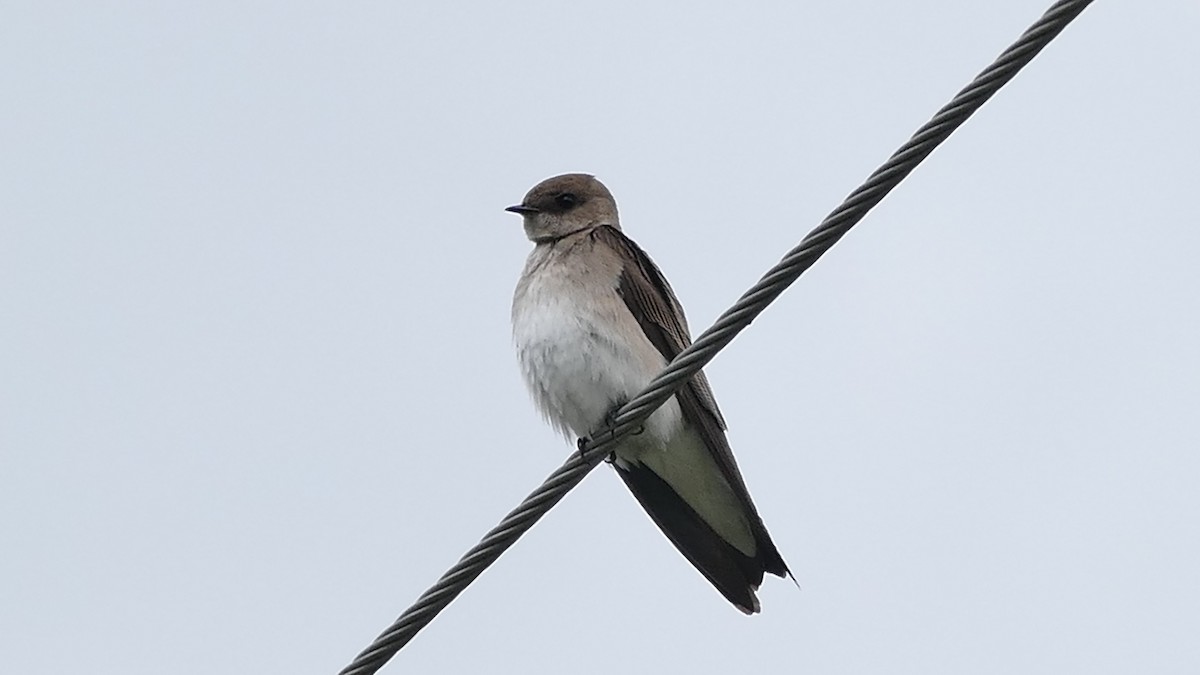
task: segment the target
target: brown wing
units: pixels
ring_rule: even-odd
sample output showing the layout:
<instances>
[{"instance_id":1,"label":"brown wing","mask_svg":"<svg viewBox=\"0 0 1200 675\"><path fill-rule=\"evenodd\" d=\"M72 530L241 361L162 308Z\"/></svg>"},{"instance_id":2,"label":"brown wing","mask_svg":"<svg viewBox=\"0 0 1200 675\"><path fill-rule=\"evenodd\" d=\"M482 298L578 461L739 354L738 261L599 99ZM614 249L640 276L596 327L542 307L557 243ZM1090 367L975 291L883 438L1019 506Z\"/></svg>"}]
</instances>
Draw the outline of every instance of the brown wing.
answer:
<instances>
[{"instance_id":1,"label":"brown wing","mask_svg":"<svg viewBox=\"0 0 1200 675\"><path fill-rule=\"evenodd\" d=\"M692 343L682 308L665 277L644 251L617 229L603 225L593 231L592 236L621 255L623 267L618 290L627 307L635 317L647 337L668 361ZM758 568L757 579L750 579L756 587L764 570L780 576L787 574L787 568L771 539L752 501L724 433L726 426L708 382L702 371L678 392L677 397L685 420L699 432L723 476L745 508L758 544L758 550L754 560ZM693 563L700 565L664 524L635 488L635 494L668 535ZM634 487L626 476L626 483Z\"/></svg>"}]
</instances>

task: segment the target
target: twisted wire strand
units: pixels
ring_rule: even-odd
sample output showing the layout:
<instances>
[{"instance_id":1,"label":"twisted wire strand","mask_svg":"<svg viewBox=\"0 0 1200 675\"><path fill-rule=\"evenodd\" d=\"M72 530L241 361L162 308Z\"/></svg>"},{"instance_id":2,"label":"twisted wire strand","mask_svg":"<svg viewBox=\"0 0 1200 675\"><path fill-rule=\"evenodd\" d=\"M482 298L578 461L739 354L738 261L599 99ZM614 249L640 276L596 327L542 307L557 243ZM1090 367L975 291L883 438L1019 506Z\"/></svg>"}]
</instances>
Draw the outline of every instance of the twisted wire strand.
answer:
<instances>
[{"instance_id":1,"label":"twisted wire strand","mask_svg":"<svg viewBox=\"0 0 1200 675\"><path fill-rule=\"evenodd\" d=\"M1090 4L1092 0L1060 0L918 131L796 247L790 251L689 347L678 354L644 391L620 408L611 426L581 441L581 450L573 455L450 569L347 667L339 675L369 675L376 672L526 531L577 485L610 451L614 444L635 429L709 361L822 255L856 224L922 161L1032 59Z\"/></svg>"}]
</instances>

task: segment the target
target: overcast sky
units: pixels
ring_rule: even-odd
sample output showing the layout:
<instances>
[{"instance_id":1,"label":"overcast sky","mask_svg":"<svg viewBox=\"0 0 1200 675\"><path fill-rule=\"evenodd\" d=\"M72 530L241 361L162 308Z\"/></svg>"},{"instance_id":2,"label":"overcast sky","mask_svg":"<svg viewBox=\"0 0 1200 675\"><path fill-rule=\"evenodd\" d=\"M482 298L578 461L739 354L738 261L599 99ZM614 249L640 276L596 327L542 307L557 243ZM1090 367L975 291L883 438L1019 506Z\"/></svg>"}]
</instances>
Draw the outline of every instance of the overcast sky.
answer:
<instances>
[{"instance_id":1,"label":"overcast sky","mask_svg":"<svg viewBox=\"0 0 1200 675\"><path fill-rule=\"evenodd\" d=\"M92 3L10 2L0 10L0 663L10 673L336 673L572 451L533 410L516 368L508 322L512 289L530 246L509 206L542 178L572 170L597 174L617 196L624 228L664 268L698 333L1050 5L1048 0L926 1L895 3ZM770 577L761 588L762 614L748 619L728 605L665 539L606 465L598 469L411 643L382 672L1187 673L1200 671L1200 211L1195 195L1200 172L1200 3L1098 1L707 368L749 487L801 587Z\"/></svg>"}]
</instances>

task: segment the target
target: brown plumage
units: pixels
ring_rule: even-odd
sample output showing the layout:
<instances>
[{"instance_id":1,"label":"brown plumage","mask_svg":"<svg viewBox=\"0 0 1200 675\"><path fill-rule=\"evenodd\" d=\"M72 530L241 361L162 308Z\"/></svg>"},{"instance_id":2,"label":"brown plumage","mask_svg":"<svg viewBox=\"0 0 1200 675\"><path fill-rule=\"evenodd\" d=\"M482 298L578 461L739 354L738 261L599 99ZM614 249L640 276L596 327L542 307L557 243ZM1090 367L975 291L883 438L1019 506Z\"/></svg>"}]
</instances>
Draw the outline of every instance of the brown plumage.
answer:
<instances>
[{"instance_id":1,"label":"brown plumage","mask_svg":"<svg viewBox=\"0 0 1200 675\"><path fill-rule=\"evenodd\" d=\"M508 209L523 216L526 234L535 244L513 301L514 336L525 376L538 406L556 426L582 436L603 427L605 415L637 392L691 341L685 315L666 279L644 251L621 231L614 198L598 180L585 174L569 174L544 181L529 192L522 204ZM645 434L629 437L615 449L612 463L637 500L678 549L730 602L747 614L760 611L755 591L766 573L785 577L789 572L754 505L725 436L725 423L707 380L700 372L646 422Z\"/></svg>"}]
</instances>

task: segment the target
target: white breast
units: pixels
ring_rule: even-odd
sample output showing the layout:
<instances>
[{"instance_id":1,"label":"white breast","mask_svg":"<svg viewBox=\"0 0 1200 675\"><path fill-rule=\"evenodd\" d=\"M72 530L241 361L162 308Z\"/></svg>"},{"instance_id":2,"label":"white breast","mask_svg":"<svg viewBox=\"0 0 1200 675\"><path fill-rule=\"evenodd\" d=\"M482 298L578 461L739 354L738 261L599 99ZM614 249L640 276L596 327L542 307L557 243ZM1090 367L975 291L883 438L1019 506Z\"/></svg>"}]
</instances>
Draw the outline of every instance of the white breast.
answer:
<instances>
[{"instance_id":1,"label":"white breast","mask_svg":"<svg viewBox=\"0 0 1200 675\"><path fill-rule=\"evenodd\" d=\"M567 436L584 436L604 425L606 415L619 403L624 403L642 390L665 365L665 359L648 340L618 294L616 274L605 274L603 270L588 269L580 257L539 245L531 255L514 297L512 317L514 339L523 376L538 408L549 421ZM682 418L674 397L647 421L645 441L670 439Z\"/></svg>"}]
</instances>

